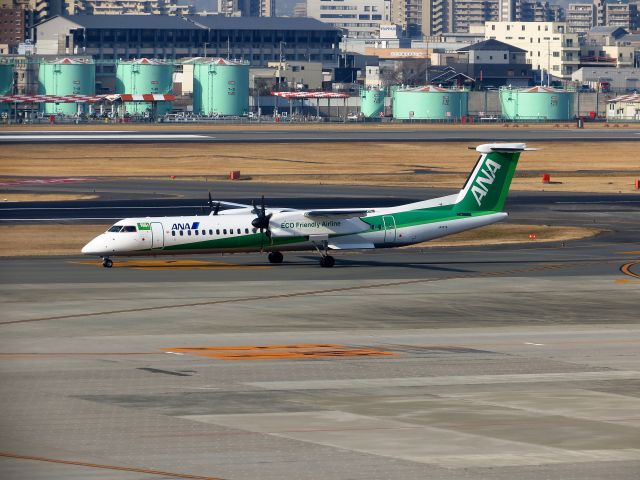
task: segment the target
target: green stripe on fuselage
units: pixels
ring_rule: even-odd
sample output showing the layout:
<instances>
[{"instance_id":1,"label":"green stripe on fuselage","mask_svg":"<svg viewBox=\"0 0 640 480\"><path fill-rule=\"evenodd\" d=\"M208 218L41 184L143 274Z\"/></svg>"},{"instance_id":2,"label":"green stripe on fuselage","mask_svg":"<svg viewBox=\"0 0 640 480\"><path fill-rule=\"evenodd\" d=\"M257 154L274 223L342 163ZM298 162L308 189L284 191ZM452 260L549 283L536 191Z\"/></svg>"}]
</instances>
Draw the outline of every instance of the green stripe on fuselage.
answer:
<instances>
[{"instance_id":1,"label":"green stripe on fuselage","mask_svg":"<svg viewBox=\"0 0 640 480\"><path fill-rule=\"evenodd\" d=\"M462 219L487 215L497 213L493 211L474 211L464 215L460 215L461 212L454 211L454 205L446 205L414 210L364 217L361 220L371 225L384 227L383 217L394 217L396 228L401 228L435 223Z\"/></svg>"},{"instance_id":2,"label":"green stripe on fuselage","mask_svg":"<svg viewBox=\"0 0 640 480\"><path fill-rule=\"evenodd\" d=\"M273 237L270 239L264 234L257 233L252 234L204 240L173 245L165 245L164 250L167 251L190 250L225 249L230 250L252 248L259 249L261 245L268 247L304 242L306 238L301 236L291 237ZM180 237L180 240L186 240L194 237Z\"/></svg>"}]
</instances>

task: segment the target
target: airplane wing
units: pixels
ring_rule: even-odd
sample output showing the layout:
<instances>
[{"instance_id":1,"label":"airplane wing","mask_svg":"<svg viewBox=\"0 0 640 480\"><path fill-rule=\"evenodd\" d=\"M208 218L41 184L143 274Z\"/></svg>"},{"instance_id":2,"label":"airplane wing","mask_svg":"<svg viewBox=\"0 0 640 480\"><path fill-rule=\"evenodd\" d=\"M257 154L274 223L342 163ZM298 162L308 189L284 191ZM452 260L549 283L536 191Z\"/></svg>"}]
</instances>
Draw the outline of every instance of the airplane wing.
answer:
<instances>
[{"instance_id":1,"label":"airplane wing","mask_svg":"<svg viewBox=\"0 0 640 480\"><path fill-rule=\"evenodd\" d=\"M332 219L344 219L355 218L364 216L373 210L367 209L323 209L321 210L313 210L305 212L303 216L313 219L319 218Z\"/></svg>"},{"instance_id":2,"label":"airplane wing","mask_svg":"<svg viewBox=\"0 0 640 480\"><path fill-rule=\"evenodd\" d=\"M252 205L236 203L232 202L225 201L213 200L214 204L218 203L223 206L226 206L236 208L253 208L253 206Z\"/></svg>"}]
</instances>

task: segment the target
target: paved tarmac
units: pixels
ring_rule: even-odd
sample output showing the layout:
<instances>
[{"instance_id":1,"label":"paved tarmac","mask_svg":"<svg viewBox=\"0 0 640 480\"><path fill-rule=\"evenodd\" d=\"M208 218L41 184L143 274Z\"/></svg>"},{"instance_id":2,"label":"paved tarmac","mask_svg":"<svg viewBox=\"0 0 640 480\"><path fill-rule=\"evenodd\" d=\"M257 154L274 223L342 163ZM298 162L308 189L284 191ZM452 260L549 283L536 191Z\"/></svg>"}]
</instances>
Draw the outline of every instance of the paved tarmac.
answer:
<instances>
[{"instance_id":1,"label":"paved tarmac","mask_svg":"<svg viewBox=\"0 0 640 480\"><path fill-rule=\"evenodd\" d=\"M599 479L637 479L640 469L640 329L637 312L640 288L640 206L634 196L609 196L517 194L510 199L511 222L593 225L607 230L598 237L578 242L456 248L410 249L338 254L335 269L319 269L315 253L285 254L285 264L271 267L260 254L117 260L113 269L102 269L97 260L84 257L0 258L0 412L0 479L284 479ZM301 201L353 202L376 199L370 189L344 190L351 198L334 199L306 190ZM280 199L293 199L302 192L291 187ZM117 187L110 201L123 201ZM404 190L403 197L413 198L417 192ZM378 200L389 201L389 190Z\"/></svg>"},{"instance_id":2,"label":"paved tarmac","mask_svg":"<svg viewBox=\"0 0 640 480\"><path fill-rule=\"evenodd\" d=\"M640 128L613 128L591 129L563 128L551 129L521 128L464 128L459 126L448 129L437 128L432 130L414 129L409 126L405 129L389 129L376 125L371 125L366 127L350 128L342 130L326 129L301 130L289 129L284 126L268 130L247 127L233 131L212 129L204 130L164 130L159 126L157 130L96 131L64 131L30 130L0 132L0 144L58 144L62 143L69 144L86 143L91 144L128 143L290 143L349 142L448 142L463 141L481 143L505 141L520 142L547 141L640 141Z\"/></svg>"}]
</instances>

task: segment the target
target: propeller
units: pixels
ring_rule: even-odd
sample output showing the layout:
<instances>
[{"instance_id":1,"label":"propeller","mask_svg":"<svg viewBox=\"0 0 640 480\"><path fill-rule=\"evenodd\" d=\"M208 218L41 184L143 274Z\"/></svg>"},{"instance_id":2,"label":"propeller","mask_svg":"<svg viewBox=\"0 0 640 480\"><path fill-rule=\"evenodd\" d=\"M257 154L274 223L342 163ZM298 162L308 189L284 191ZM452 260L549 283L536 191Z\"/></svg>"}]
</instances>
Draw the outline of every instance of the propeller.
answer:
<instances>
[{"instance_id":1,"label":"propeller","mask_svg":"<svg viewBox=\"0 0 640 480\"><path fill-rule=\"evenodd\" d=\"M267 215L266 210L264 194L261 199L261 205L259 208L253 200L252 202L253 208L252 212L258 216L250 222L254 228L259 229L261 236L261 252L263 249L264 239L263 232L271 240L271 232L269 224L271 218L273 214L271 213Z\"/></svg>"},{"instance_id":2,"label":"propeller","mask_svg":"<svg viewBox=\"0 0 640 480\"><path fill-rule=\"evenodd\" d=\"M215 206L214 208L214 206L211 194L209 191L208 196L208 202L209 210L210 214L212 211L213 215L218 215L220 208L220 202L218 201Z\"/></svg>"}]
</instances>

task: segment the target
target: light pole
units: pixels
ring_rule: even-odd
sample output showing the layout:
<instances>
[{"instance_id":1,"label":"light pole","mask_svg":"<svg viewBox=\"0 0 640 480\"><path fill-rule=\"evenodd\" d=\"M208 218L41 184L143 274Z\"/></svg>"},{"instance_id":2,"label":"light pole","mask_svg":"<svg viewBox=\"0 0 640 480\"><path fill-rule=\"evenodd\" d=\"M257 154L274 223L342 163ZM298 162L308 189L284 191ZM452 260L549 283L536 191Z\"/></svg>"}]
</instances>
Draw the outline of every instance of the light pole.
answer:
<instances>
[{"instance_id":1,"label":"light pole","mask_svg":"<svg viewBox=\"0 0 640 480\"><path fill-rule=\"evenodd\" d=\"M208 46L209 42L204 42L203 44L203 48L204 58L207 58L207 44Z\"/></svg>"}]
</instances>

